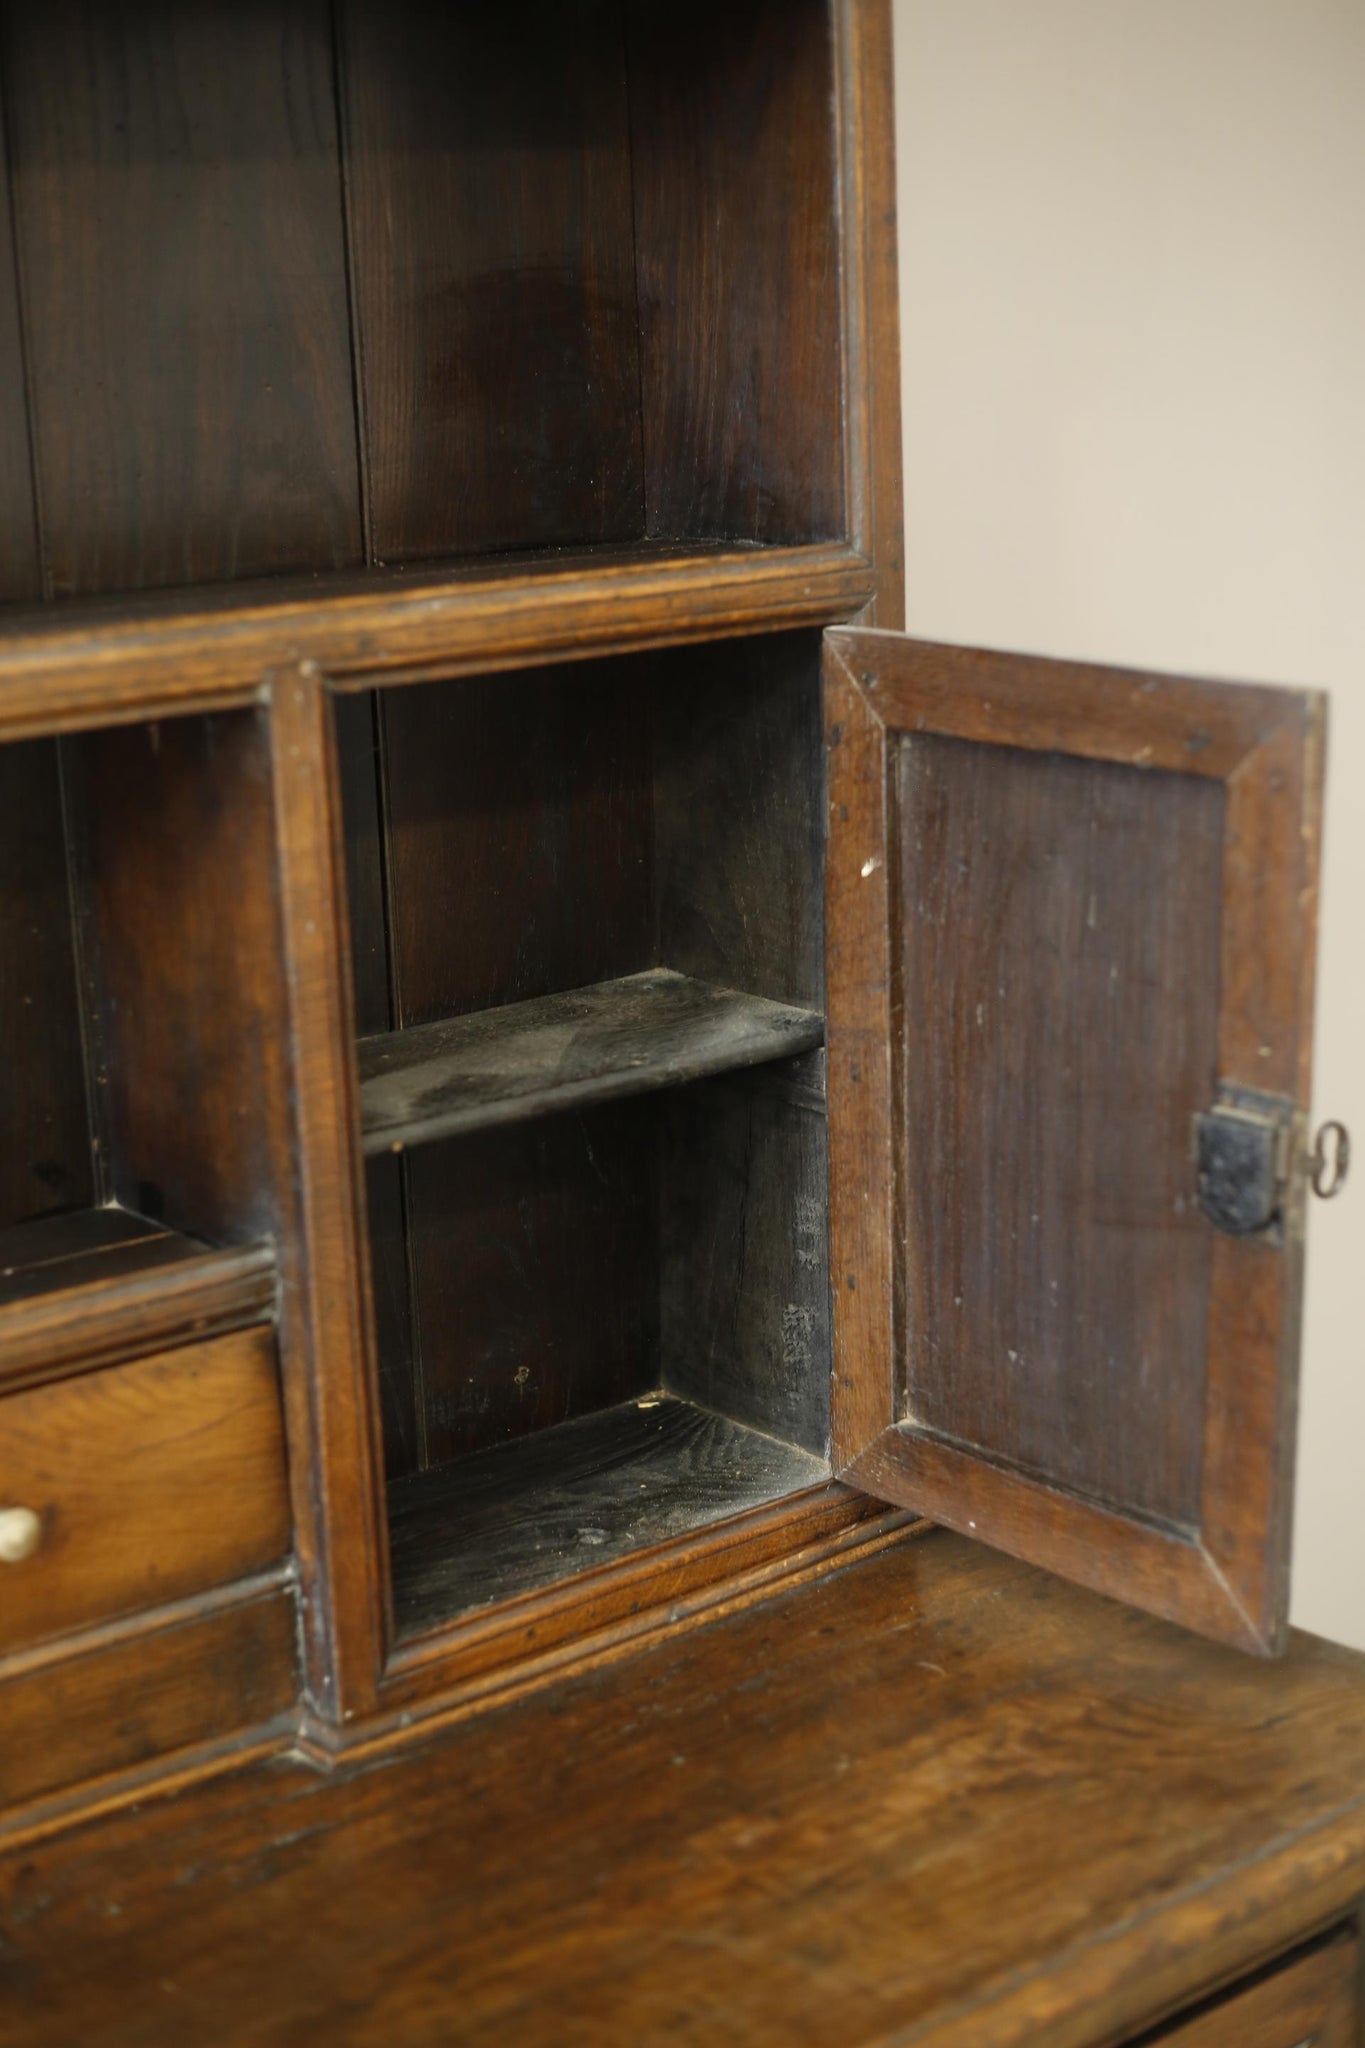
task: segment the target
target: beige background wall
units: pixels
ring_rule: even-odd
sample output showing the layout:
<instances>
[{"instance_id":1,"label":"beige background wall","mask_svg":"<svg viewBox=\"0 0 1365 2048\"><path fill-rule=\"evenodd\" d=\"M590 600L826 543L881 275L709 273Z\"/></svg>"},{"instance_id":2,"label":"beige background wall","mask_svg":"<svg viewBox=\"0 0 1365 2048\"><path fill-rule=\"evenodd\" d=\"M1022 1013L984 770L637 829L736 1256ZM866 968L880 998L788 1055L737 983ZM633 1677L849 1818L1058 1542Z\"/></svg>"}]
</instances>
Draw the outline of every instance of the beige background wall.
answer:
<instances>
[{"instance_id":1,"label":"beige background wall","mask_svg":"<svg viewBox=\"0 0 1365 2048\"><path fill-rule=\"evenodd\" d=\"M1365 1647L1365 0L895 0L909 623L921 635L1331 689L1333 694L1316 1110L1351 1122L1361 1148L1355 1187L1312 1215L1292 1614L1299 1625Z\"/></svg>"}]
</instances>

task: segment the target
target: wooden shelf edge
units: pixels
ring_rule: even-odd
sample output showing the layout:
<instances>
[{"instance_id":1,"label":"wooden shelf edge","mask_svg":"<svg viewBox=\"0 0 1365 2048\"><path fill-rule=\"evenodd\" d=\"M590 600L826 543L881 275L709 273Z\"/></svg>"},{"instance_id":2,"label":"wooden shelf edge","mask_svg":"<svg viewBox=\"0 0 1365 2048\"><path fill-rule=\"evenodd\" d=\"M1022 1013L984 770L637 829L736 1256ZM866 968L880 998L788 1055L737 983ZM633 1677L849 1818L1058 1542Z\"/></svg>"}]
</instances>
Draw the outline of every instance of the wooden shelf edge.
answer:
<instances>
[{"instance_id":1,"label":"wooden shelf edge","mask_svg":"<svg viewBox=\"0 0 1365 2048\"><path fill-rule=\"evenodd\" d=\"M377 681L476 673L849 619L875 595L875 571L858 551L843 541L774 549L629 549L398 572L163 595L0 618L0 736L7 738L248 704L279 668L311 664L339 687L364 687Z\"/></svg>"},{"instance_id":2,"label":"wooden shelf edge","mask_svg":"<svg viewBox=\"0 0 1365 2048\"><path fill-rule=\"evenodd\" d=\"M272 1316L276 1305L277 1271L273 1247L265 1244L193 1253L176 1263L75 1286L67 1291L14 1302L0 1309L0 1394L177 1346Z\"/></svg>"},{"instance_id":3,"label":"wooden shelf edge","mask_svg":"<svg viewBox=\"0 0 1365 2048\"><path fill-rule=\"evenodd\" d=\"M360 1040L363 1147L367 1156L597 1103L648 1093L817 1050L824 1040L824 1019L815 1012L696 980L663 967L582 988Z\"/></svg>"}]
</instances>

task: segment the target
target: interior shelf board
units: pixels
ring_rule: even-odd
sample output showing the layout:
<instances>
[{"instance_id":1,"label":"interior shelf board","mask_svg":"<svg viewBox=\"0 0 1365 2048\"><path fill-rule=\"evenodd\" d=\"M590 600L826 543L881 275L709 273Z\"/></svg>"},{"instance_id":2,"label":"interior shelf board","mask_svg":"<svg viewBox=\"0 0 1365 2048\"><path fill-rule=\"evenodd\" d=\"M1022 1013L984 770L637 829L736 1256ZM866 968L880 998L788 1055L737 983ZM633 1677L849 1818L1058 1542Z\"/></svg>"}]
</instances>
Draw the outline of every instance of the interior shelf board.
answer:
<instances>
[{"instance_id":1,"label":"interior shelf board","mask_svg":"<svg viewBox=\"0 0 1365 2048\"><path fill-rule=\"evenodd\" d=\"M824 1023L819 1013L717 986L665 969L656 969L589 987L363 1039L359 1046L364 1151L370 1155L604 1100L619 1098L808 1052L824 1043Z\"/></svg>"},{"instance_id":2,"label":"interior shelf board","mask_svg":"<svg viewBox=\"0 0 1365 2048\"><path fill-rule=\"evenodd\" d=\"M827 1481L830 1467L816 1456L681 1400L657 1393L497 1446L426 1473L399 1479L389 1486L391 1563L398 1635L417 1636L465 1612L537 1589Z\"/></svg>"},{"instance_id":3,"label":"interior shelf board","mask_svg":"<svg viewBox=\"0 0 1365 2048\"><path fill-rule=\"evenodd\" d=\"M275 1304L276 1266L272 1248L262 1244L214 1249L116 1204L39 1219L0 1231L0 1386L10 1392L17 1386L146 1354L270 1315Z\"/></svg>"}]
</instances>

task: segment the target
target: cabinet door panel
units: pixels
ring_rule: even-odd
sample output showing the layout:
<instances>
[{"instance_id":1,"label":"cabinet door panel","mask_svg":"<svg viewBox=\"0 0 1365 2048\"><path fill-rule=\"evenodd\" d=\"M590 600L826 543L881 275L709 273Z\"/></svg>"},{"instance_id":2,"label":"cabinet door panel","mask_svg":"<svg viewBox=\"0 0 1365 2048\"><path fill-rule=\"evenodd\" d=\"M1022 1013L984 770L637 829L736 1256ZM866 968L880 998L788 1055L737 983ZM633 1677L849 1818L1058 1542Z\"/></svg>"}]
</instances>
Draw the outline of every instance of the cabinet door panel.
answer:
<instances>
[{"instance_id":1,"label":"cabinet door panel","mask_svg":"<svg viewBox=\"0 0 1365 2048\"><path fill-rule=\"evenodd\" d=\"M836 1465L844 1478L1105 1591L1243 1647L1273 1651L1283 1636L1301 1267L1323 720L1320 698L939 647L889 634L836 631L827 636L829 1015Z\"/></svg>"}]
</instances>

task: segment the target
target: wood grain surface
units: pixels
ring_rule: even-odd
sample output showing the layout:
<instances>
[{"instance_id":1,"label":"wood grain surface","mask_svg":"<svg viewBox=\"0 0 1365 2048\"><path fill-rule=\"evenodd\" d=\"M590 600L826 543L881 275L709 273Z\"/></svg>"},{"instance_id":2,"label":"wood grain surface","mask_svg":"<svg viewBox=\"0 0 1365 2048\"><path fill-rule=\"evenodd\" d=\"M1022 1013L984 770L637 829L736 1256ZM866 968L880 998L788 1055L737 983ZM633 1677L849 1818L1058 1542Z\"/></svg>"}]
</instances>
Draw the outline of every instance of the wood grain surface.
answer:
<instances>
[{"instance_id":1,"label":"wood grain surface","mask_svg":"<svg viewBox=\"0 0 1365 2048\"><path fill-rule=\"evenodd\" d=\"M343 7L347 177L372 555L376 562L639 537L644 527L630 137L620 0L533 0L513 11L434 8L420 0L382 6L348 0Z\"/></svg>"},{"instance_id":2,"label":"wood grain surface","mask_svg":"<svg viewBox=\"0 0 1365 2048\"><path fill-rule=\"evenodd\" d=\"M0 1491L5 1506L27 1507L41 1519L41 1537L32 1557L1 1566L0 1653L131 1612L148 1609L248 1574L281 1559L289 1549L290 1531L274 1333L263 1330L224 1337L5 1397L0 1409Z\"/></svg>"},{"instance_id":3,"label":"wood grain surface","mask_svg":"<svg viewBox=\"0 0 1365 2048\"><path fill-rule=\"evenodd\" d=\"M206 0L166 10L153 0L59 0L6 8L0 54L6 79L47 595L117 591L358 564L360 523L329 7L324 0L278 0L225 15Z\"/></svg>"},{"instance_id":4,"label":"wood grain surface","mask_svg":"<svg viewBox=\"0 0 1365 2048\"><path fill-rule=\"evenodd\" d=\"M648 533L654 536L694 535L779 544L833 538L847 531L840 398L842 382L833 64L829 11L823 0L757 0L741 9L713 0L678 11L630 0L628 18Z\"/></svg>"},{"instance_id":5,"label":"wood grain surface","mask_svg":"<svg viewBox=\"0 0 1365 2048\"><path fill-rule=\"evenodd\" d=\"M647 1652L468 1720L381 1766L317 1773L281 1762L0 1857L0 1896L9 1948L0 2015L13 2048L65 2048L98 2026L102 2048L163 2048L169 2026L210 2048L249 2040L263 2048L339 2031L356 2047L423 2048L451 2033L539 2044L744 2041L757 2047L1110 2048L1348 1916L1365 1882L1365 1669L1352 1654L1298 1637L1279 1667L1244 1659L947 1534L933 1533Z\"/></svg>"},{"instance_id":6,"label":"wood grain surface","mask_svg":"<svg viewBox=\"0 0 1365 2048\"><path fill-rule=\"evenodd\" d=\"M924 644L895 634L836 631L825 636L830 825L827 879L833 1257L836 1276L835 1468L850 1481L1248 1649L1272 1654L1284 1643L1302 1268L1304 1177L1323 762L1323 705L1315 695ZM1253 1236L1231 1238L1199 1215L1191 1130L1203 1073L1207 1089L1252 1088L1278 1097L1289 1163L1274 1225ZM1112 1028L1103 1014L1127 975L1133 990ZM1124 1364L1115 1349L1126 1317L1131 1348Z\"/></svg>"},{"instance_id":7,"label":"wood grain surface","mask_svg":"<svg viewBox=\"0 0 1365 2048\"><path fill-rule=\"evenodd\" d=\"M51 1212L84 1208L97 1199L58 750L53 741L35 741L0 747L0 1045L0 1228Z\"/></svg>"},{"instance_id":8,"label":"wood grain surface","mask_svg":"<svg viewBox=\"0 0 1365 2048\"><path fill-rule=\"evenodd\" d=\"M1361 2009L1360 2000L1361 1955L1358 1939L1353 1933L1342 1933L1298 1958L1272 1970L1256 1982L1208 2004L1203 2010L1137 2044L1133 2048L1355 2048L1360 2038Z\"/></svg>"},{"instance_id":9,"label":"wood grain surface","mask_svg":"<svg viewBox=\"0 0 1365 2048\"><path fill-rule=\"evenodd\" d=\"M41 593L34 483L23 356L22 315L9 204L0 204L0 601L37 598ZM3 82L0 75L0 166L8 193L8 161Z\"/></svg>"},{"instance_id":10,"label":"wood grain surface","mask_svg":"<svg viewBox=\"0 0 1365 2048\"><path fill-rule=\"evenodd\" d=\"M799 1055L823 1042L823 1020L818 1014L660 969L363 1040L358 1047L365 1151L372 1153L677 1085L708 1075Z\"/></svg>"},{"instance_id":11,"label":"wood grain surface","mask_svg":"<svg viewBox=\"0 0 1365 2048\"><path fill-rule=\"evenodd\" d=\"M396 1622L401 1635L410 1636L464 1612L565 1579L821 1482L829 1473L822 1460L682 1401L655 1393L485 1451L398 1484L392 1491L391 1547Z\"/></svg>"}]
</instances>

